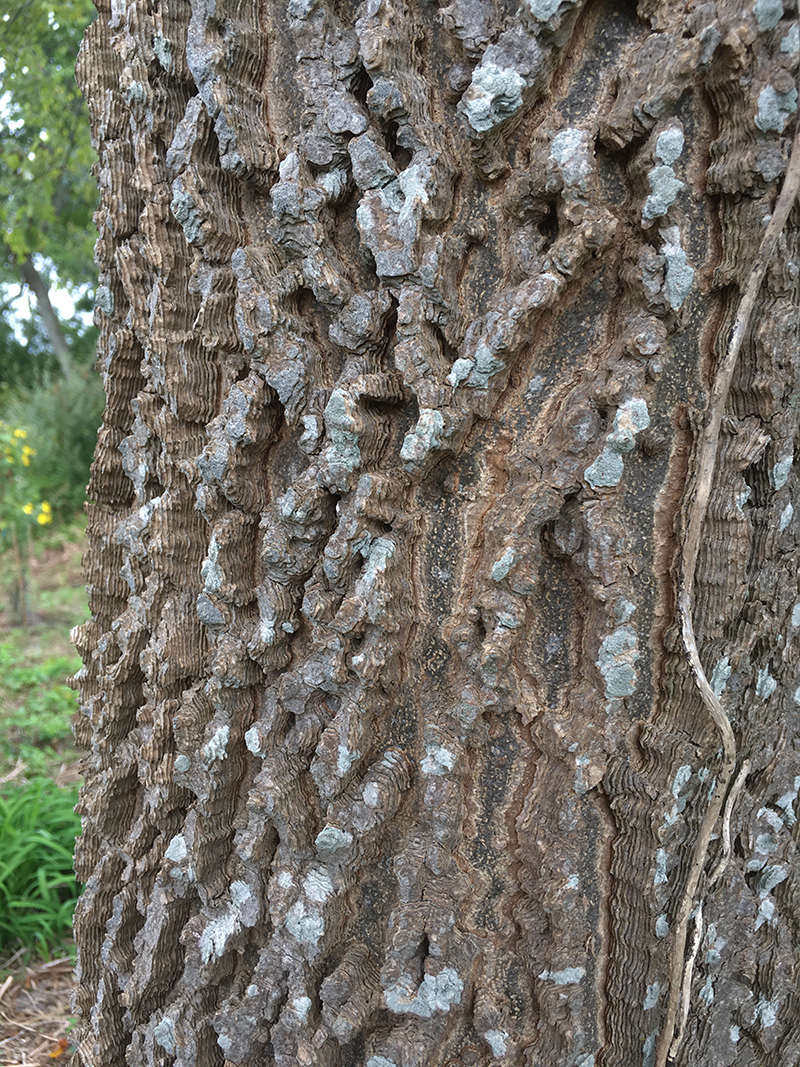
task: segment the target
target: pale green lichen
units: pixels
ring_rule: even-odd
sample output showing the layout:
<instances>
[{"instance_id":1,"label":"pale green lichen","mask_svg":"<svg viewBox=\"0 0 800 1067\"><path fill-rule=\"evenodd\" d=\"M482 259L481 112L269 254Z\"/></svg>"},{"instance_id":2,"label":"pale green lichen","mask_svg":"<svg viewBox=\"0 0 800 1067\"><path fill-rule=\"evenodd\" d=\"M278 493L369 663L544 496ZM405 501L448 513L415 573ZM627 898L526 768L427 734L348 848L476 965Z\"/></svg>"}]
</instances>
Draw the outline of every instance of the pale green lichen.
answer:
<instances>
[{"instance_id":1,"label":"pale green lichen","mask_svg":"<svg viewBox=\"0 0 800 1067\"><path fill-rule=\"evenodd\" d=\"M758 109L755 121L756 127L765 132L774 131L779 133L783 131L792 114L797 110L798 90L794 88L786 92L778 92L773 86L768 85L760 92L758 100Z\"/></svg>"},{"instance_id":2,"label":"pale green lichen","mask_svg":"<svg viewBox=\"0 0 800 1067\"><path fill-rule=\"evenodd\" d=\"M646 996L643 1004L644 1010L649 1010L656 1006L659 999L661 986L659 982L655 982L647 987Z\"/></svg>"},{"instance_id":3,"label":"pale green lichen","mask_svg":"<svg viewBox=\"0 0 800 1067\"><path fill-rule=\"evenodd\" d=\"M619 454L615 451L605 448L593 463L584 472L585 480L594 488L615 486L620 482L624 468L623 460Z\"/></svg>"},{"instance_id":4,"label":"pale green lichen","mask_svg":"<svg viewBox=\"0 0 800 1067\"><path fill-rule=\"evenodd\" d=\"M558 10L562 0L527 0L529 8L534 18L543 23L549 21Z\"/></svg>"},{"instance_id":5,"label":"pale green lichen","mask_svg":"<svg viewBox=\"0 0 800 1067\"><path fill-rule=\"evenodd\" d=\"M692 770L690 765L683 765L677 771L672 784L672 793L674 797L678 797L683 787L691 779Z\"/></svg>"},{"instance_id":6,"label":"pale green lichen","mask_svg":"<svg viewBox=\"0 0 800 1067\"><path fill-rule=\"evenodd\" d=\"M421 762L420 766L423 774L440 776L453 769L456 762L456 758L454 754L447 749L441 746L432 745L426 747L426 755Z\"/></svg>"},{"instance_id":7,"label":"pale green lichen","mask_svg":"<svg viewBox=\"0 0 800 1067\"><path fill-rule=\"evenodd\" d=\"M657 885L667 883L667 858L665 850L662 848L656 849L656 866L654 874L654 884Z\"/></svg>"},{"instance_id":8,"label":"pale green lichen","mask_svg":"<svg viewBox=\"0 0 800 1067\"><path fill-rule=\"evenodd\" d=\"M784 13L784 9L782 0L756 0L753 10L760 30L765 31L772 29L778 24Z\"/></svg>"},{"instance_id":9,"label":"pale green lichen","mask_svg":"<svg viewBox=\"0 0 800 1067\"><path fill-rule=\"evenodd\" d=\"M306 944L316 945L324 933L324 921L321 915L315 910L307 909L304 901L298 900L288 911L284 924L286 928L298 942Z\"/></svg>"},{"instance_id":10,"label":"pale green lichen","mask_svg":"<svg viewBox=\"0 0 800 1067\"><path fill-rule=\"evenodd\" d=\"M545 970L538 975L539 979L545 981L550 981L559 986L574 984L578 984L583 978L585 974L585 968L581 967L571 967L556 971Z\"/></svg>"},{"instance_id":11,"label":"pale green lichen","mask_svg":"<svg viewBox=\"0 0 800 1067\"><path fill-rule=\"evenodd\" d=\"M771 675L768 667L763 667L758 674L756 688L756 696L762 699L768 699L774 692L777 687L777 681Z\"/></svg>"},{"instance_id":12,"label":"pale green lichen","mask_svg":"<svg viewBox=\"0 0 800 1067\"><path fill-rule=\"evenodd\" d=\"M520 109L522 105L522 93L525 87L525 79L514 69L501 67L493 62L484 60L473 72L471 83L462 100L464 109L468 122L477 133L486 133Z\"/></svg>"},{"instance_id":13,"label":"pale green lichen","mask_svg":"<svg viewBox=\"0 0 800 1067\"><path fill-rule=\"evenodd\" d=\"M495 1030L488 1030L483 1035L484 1039L491 1049L493 1055L497 1057L504 1055L506 1051L508 1035L505 1031Z\"/></svg>"},{"instance_id":14,"label":"pale green lichen","mask_svg":"<svg viewBox=\"0 0 800 1067\"><path fill-rule=\"evenodd\" d=\"M174 217L181 226L187 241L191 243L197 240L202 234L202 219L198 212L193 197L180 186L180 179L176 179L173 185L173 195L171 206Z\"/></svg>"},{"instance_id":15,"label":"pale green lichen","mask_svg":"<svg viewBox=\"0 0 800 1067\"><path fill-rule=\"evenodd\" d=\"M441 445L444 427L444 418L440 410L428 408L421 408L417 422L413 430L406 434L400 453L401 458L404 462L418 464L434 449Z\"/></svg>"},{"instance_id":16,"label":"pale green lichen","mask_svg":"<svg viewBox=\"0 0 800 1067\"><path fill-rule=\"evenodd\" d=\"M431 1018L435 1013L447 1013L453 1004L460 1004L464 983L452 967L445 967L436 976L427 974L414 994L402 982L384 989L384 1003L389 1010L398 1014L410 1013L422 1018Z\"/></svg>"},{"instance_id":17,"label":"pale green lichen","mask_svg":"<svg viewBox=\"0 0 800 1067\"><path fill-rule=\"evenodd\" d=\"M175 1023L175 1018L169 1015L165 1015L153 1029L153 1036L156 1042L166 1051L168 1055L174 1055L176 1048Z\"/></svg>"},{"instance_id":18,"label":"pale green lichen","mask_svg":"<svg viewBox=\"0 0 800 1067\"><path fill-rule=\"evenodd\" d=\"M678 194L684 187L684 183L677 178L671 166L662 165L652 169L648 174L648 179L651 191L645 202L642 211L642 217L643 221L649 221L665 215L676 199Z\"/></svg>"},{"instance_id":19,"label":"pale green lichen","mask_svg":"<svg viewBox=\"0 0 800 1067\"><path fill-rule=\"evenodd\" d=\"M677 227L670 227L660 232L664 242L660 252L664 257L666 264L664 291L671 309L676 312L682 306L692 287L695 272L689 263L686 254L680 244L680 232Z\"/></svg>"},{"instance_id":20,"label":"pale green lichen","mask_svg":"<svg viewBox=\"0 0 800 1067\"><path fill-rule=\"evenodd\" d=\"M727 655L718 661L714 668L710 681L711 687L715 695L719 698L726 687L727 682L730 677L732 670Z\"/></svg>"},{"instance_id":21,"label":"pale green lichen","mask_svg":"<svg viewBox=\"0 0 800 1067\"><path fill-rule=\"evenodd\" d=\"M236 934L240 928L238 917L230 913L211 921L200 935L199 944L202 963L207 964L212 957L221 957L225 951L225 947L230 938Z\"/></svg>"},{"instance_id":22,"label":"pale green lichen","mask_svg":"<svg viewBox=\"0 0 800 1067\"><path fill-rule=\"evenodd\" d=\"M782 488L787 482L793 463L793 453L783 457L773 466L769 472L769 479L773 489L778 490Z\"/></svg>"},{"instance_id":23,"label":"pale green lichen","mask_svg":"<svg viewBox=\"0 0 800 1067\"><path fill-rule=\"evenodd\" d=\"M185 838L179 834L172 838L165 852L165 858L172 860L174 862L180 862L185 859L188 853Z\"/></svg>"},{"instance_id":24,"label":"pale green lichen","mask_svg":"<svg viewBox=\"0 0 800 1067\"><path fill-rule=\"evenodd\" d=\"M230 729L226 724L217 729L213 736L204 746L201 752L202 759L207 764L211 763L215 760L224 760L227 756L227 746L230 735Z\"/></svg>"},{"instance_id":25,"label":"pale green lichen","mask_svg":"<svg viewBox=\"0 0 800 1067\"><path fill-rule=\"evenodd\" d=\"M634 665L640 654L637 648L638 636L631 626L623 625L605 638L601 644L596 663L604 678L606 698L619 699L633 694L636 686L636 671Z\"/></svg>"},{"instance_id":26,"label":"pale green lichen","mask_svg":"<svg viewBox=\"0 0 800 1067\"><path fill-rule=\"evenodd\" d=\"M332 853L341 849L349 847L353 841L353 836L349 832L343 831L337 827L327 824L317 836L315 840L317 851L321 854L325 854Z\"/></svg>"},{"instance_id":27,"label":"pale green lichen","mask_svg":"<svg viewBox=\"0 0 800 1067\"><path fill-rule=\"evenodd\" d=\"M635 444L636 435L650 425L650 419L645 399L639 398L630 398L621 404L615 416L611 431L608 435L604 449L591 466L584 471L584 478L594 488L616 486L621 479L625 467L621 455L630 452Z\"/></svg>"},{"instance_id":28,"label":"pale green lichen","mask_svg":"<svg viewBox=\"0 0 800 1067\"><path fill-rule=\"evenodd\" d=\"M508 574L515 561L515 556L512 549L508 548L498 560L493 565L491 571L491 577L493 581L498 582L502 581Z\"/></svg>"},{"instance_id":29,"label":"pale green lichen","mask_svg":"<svg viewBox=\"0 0 800 1067\"><path fill-rule=\"evenodd\" d=\"M682 130L678 127L672 127L663 131L659 136L656 143L655 156L663 164L670 166L675 163L682 153L684 146L684 136Z\"/></svg>"}]
</instances>

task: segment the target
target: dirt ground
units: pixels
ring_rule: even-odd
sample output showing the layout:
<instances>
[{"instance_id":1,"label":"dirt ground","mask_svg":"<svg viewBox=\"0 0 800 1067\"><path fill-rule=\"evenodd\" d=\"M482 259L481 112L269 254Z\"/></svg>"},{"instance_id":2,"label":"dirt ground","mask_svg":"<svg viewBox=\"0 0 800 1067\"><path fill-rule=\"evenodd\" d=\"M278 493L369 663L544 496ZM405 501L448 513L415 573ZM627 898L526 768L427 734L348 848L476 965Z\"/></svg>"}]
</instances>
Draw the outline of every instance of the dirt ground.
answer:
<instances>
[{"instance_id":1,"label":"dirt ground","mask_svg":"<svg viewBox=\"0 0 800 1067\"><path fill-rule=\"evenodd\" d=\"M69 1065L76 1047L70 1040L70 1030L74 1022L70 1014L70 1005L73 986L72 959L67 956L44 963L25 965L13 957L0 961L0 975L6 975L0 982L0 1067L41 1067L54 1064Z\"/></svg>"}]
</instances>

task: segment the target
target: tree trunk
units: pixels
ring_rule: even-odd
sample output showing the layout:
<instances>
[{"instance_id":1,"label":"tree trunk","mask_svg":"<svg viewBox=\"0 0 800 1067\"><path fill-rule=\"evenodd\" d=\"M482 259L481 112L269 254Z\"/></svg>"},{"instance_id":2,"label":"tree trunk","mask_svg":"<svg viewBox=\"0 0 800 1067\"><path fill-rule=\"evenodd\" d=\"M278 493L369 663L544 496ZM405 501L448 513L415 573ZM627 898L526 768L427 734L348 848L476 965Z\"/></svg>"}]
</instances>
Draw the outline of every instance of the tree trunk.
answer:
<instances>
[{"instance_id":1,"label":"tree trunk","mask_svg":"<svg viewBox=\"0 0 800 1067\"><path fill-rule=\"evenodd\" d=\"M76 914L84 1063L96 1067L228 1064L337 1067L664 1067L795 1067L800 1059L800 868L797 861L800 623L793 453L798 423L798 212L787 223L800 152L787 175L800 36L780 0L723 3L609 2L453 0L445 9L409 0L290 0L101 3L78 63L100 153L99 323L108 405L92 475L87 575L94 618L76 633L84 661L79 739L88 749L77 868L87 887Z\"/></svg>"},{"instance_id":2,"label":"tree trunk","mask_svg":"<svg viewBox=\"0 0 800 1067\"><path fill-rule=\"evenodd\" d=\"M48 287L29 257L19 264L21 277L36 299L40 316L60 369L64 377L68 378L72 371L72 361L71 352L65 334L51 303Z\"/></svg>"}]
</instances>

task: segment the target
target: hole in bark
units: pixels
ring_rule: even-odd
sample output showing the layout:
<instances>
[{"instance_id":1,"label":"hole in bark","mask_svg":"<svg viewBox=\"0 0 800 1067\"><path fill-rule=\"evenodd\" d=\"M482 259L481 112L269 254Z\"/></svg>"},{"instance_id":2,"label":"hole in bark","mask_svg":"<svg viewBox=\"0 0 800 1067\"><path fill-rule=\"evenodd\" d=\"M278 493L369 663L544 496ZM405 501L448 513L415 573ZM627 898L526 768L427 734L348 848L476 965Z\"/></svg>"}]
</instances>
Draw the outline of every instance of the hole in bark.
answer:
<instances>
[{"instance_id":1,"label":"hole in bark","mask_svg":"<svg viewBox=\"0 0 800 1067\"><path fill-rule=\"evenodd\" d=\"M387 123L384 132L385 141L387 149L397 165L398 169L402 171L410 164L412 157L412 152L397 143L397 135L399 128L398 123L393 120Z\"/></svg>"},{"instance_id":2,"label":"hole in bark","mask_svg":"<svg viewBox=\"0 0 800 1067\"><path fill-rule=\"evenodd\" d=\"M373 82L365 68L361 66L355 76L353 81L351 90L356 100L367 108L367 95L369 91L373 86Z\"/></svg>"},{"instance_id":3,"label":"hole in bark","mask_svg":"<svg viewBox=\"0 0 800 1067\"><path fill-rule=\"evenodd\" d=\"M440 346L442 354L448 366L451 367L458 357L458 353L448 341L444 333L437 323L431 322L431 327L433 334Z\"/></svg>"},{"instance_id":4,"label":"hole in bark","mask_svg":"<svg viewBox=\"0 0 800 1067\"><path fill-rule=\"evenodd\" d=\"M545 245L543 251L551 246L557 238L559 234L559 224L557 211L555 203L549 204L547 212L538 224L537 228L540 233L545 239Z\"/></svg>"}]
</instances>

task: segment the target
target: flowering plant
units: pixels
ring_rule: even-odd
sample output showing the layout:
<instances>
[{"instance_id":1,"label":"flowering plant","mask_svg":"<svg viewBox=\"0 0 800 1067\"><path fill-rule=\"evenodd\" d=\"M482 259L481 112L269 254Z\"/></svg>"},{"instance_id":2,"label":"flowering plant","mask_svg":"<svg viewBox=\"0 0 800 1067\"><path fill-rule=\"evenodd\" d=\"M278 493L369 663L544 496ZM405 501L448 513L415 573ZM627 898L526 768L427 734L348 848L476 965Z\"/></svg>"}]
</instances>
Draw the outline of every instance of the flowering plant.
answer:
<instances>
[{"instance_id":1,"label":"flowering plant","mask_svg":"<svg viewBox=\"0 0 800 1067\"><path fill-rule=\"evenodd\" d=\"M30 538L32 529L52 523L52 507L47 500L39 500L28 470L37 451L27 443L27 430L0 422L0 551L11 548L14 556L15 586L14 597L16 613L25 624L29 617L27 589L30 554Z\"/></svg>"}]
</instances>

